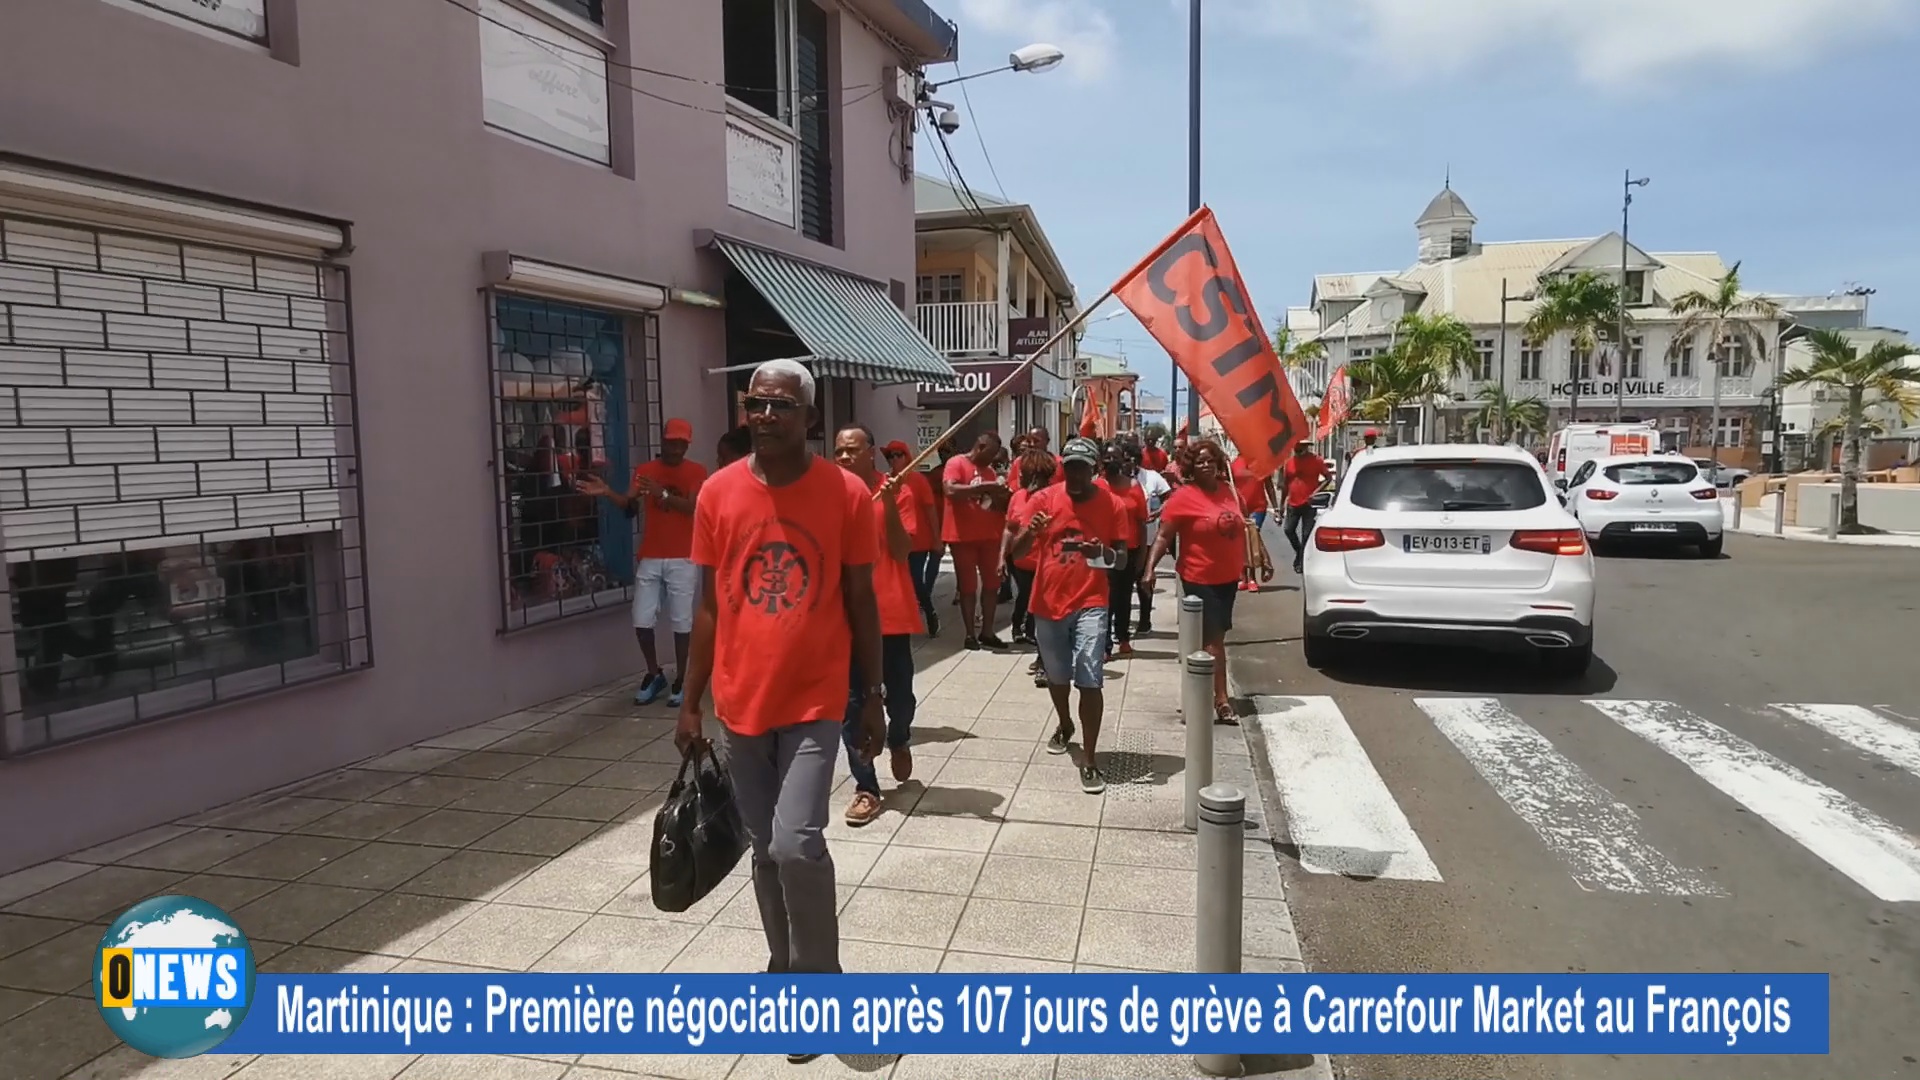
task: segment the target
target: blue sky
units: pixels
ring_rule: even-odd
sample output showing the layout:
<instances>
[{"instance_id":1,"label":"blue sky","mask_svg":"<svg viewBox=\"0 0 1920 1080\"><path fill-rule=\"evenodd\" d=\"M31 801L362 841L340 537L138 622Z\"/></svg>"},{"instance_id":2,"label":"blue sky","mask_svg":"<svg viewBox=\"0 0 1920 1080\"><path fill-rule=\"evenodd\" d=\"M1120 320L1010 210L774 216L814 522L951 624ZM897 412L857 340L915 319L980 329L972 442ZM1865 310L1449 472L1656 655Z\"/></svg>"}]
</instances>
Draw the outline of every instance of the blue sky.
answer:
<instances>
[{"instance_id":1,"label":"blue sky","mask_svg":"<svg viewBox=\"0 0 1920 1080\"><path fill-rule=\"evenodd\" d=\"M1414 261L1414 221L1447 173L1479 219L1479 240L1591 237L1618 227L1623 169L1654 181L1634 197L1632 239L1652 250L1713 250L1743 263L1743 282L1770 291L1825 293L1856 283L1874 288L1872 321L1920 332L1920 124L1912 119L1919 0L1206 0L1202 196L1215 210L1266 324L1307 299L1313 273L1400 268ZM1091 301L1186 216L1186 0L936 0L939 11L961 25L962 72L1001 65L1010 49L1038 40L1062 46L1069 59L1049 74L997 74L939 94L960 107L965 128L949 141L970 186L1033 205L1085 301ZM1094 326L1086 349L1124 353L1154 393L1166 393L1168 359L1129 317ZM922 144L918 167L938 175L931 148Z\"/></svg>"}]
</instances>

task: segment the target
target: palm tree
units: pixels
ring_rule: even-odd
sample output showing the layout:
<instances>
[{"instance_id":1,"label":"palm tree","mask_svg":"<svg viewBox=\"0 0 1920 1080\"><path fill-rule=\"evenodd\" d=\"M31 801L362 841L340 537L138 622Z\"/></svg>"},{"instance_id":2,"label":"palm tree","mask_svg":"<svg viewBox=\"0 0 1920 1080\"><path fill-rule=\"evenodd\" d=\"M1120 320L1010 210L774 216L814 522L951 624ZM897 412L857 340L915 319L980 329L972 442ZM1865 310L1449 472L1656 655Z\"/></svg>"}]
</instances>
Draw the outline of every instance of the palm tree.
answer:
<instances>
[{"instance_id":1,"label":"palm tree","mask_svg":"<svg viewBox=\"0 0 1920 1080\"><path fill-rule=\"evenodd\" d=\"M1524 432L1543 432L1546 426L1547 410L1546 404L1536 397L1513 398L1500 386L1490 385L1481 388L1476 396L1483 403L1471 421L1475 428L1492 429L1495 439L1502 442L1515 439Z\"/></svg>"},{"instance_id":2,"label":"palm tree","mask_svg":"<svg viewBox=\"0 0 1920 1080\"><path fill-rule=\"evenodd\" d=\"M1428 315L1415 312L1402 316L1395 329L1395 348L1403 352L1410 363L1427 365L1440 375L1440 388L1434 396L1446 396L1449 392L1451 379L1467 373L1475 356L1475 343L1471 329L1454 315L1446 313ZM1431 414L1424 411L1429 401L1422 401L1422 442L1427 438L1427 424Z\"/></svg>"},{"instance_id":3,"label":"palm tree","mask_svg":"<svg viewBox=\"0 0 1920 1080\"><path fill-rule=\"evenodd\" d=\"M1309 362L1326 358L1326 348L1324 342L1317 340L1295 341L1283 318L1274 331L1273 342L1276 354L1284 368L1291 370L1305 367Z\"/></svg>"},{"instance_id":4,"label":"palm tree","mask_svg":"<svg viewBox=\"0 0 1920 1080\"><path fill-rule=\"evenodd\" d=\"M1538 284L1536 304L1522 328L1522 334L1528 340L1544 343L1560 333L1568 335L1570 351L1569 376L1569 418L1577 420L1581 376L1580 365L1572 358L1583 354L1591 357L1603 341L1616 337L1619 314L1619 286L1595 271L1581 271L1573 275L1542 276Z\"/></svg>"},{"instance_id":5,"label":"palm tree","mask_svg":"<svg viewBox=\"0 0 1920 1080\"><path fill-rule=\"evenodd\" d=\"M1858 515L1858 479L1860 474L1862 433L1869 423L1865 413L1870 397L1893 404L1904 422L1910 422L1920 410L1920 368L1909 363L1909 359L1919 354L1913 345L1903 342L1880 341L1863 354L1842 332L1820 329L1807 337L1814 354L1808 365L1780 373L1777 383L1781 388L1813 384L1845 393L1840 531L1862 533Z\"/></svg>"},{"instance_id":6,"label":"palm tree","mask_svg":"<svg viewBox=\"0 0 1920 1080\"><path fill-rule=\"evenodd\" d=\"M1399 444L1399 412L1404 407L1425 402L1447 391L1447 376L1429 360L1415 358L1397 346L1374 356L1353 361L1347 366L1356 401L1355 411L1364 419L1389 423L1389 443Z\"/></svg>"},{"instance_id":7,"label":"palm tree","mask_svg":"<svg viewBox=\"0 0 1920 1080\"><path fill-rule=\"evenodd\" d=\"M1720 379L1726 362L1726 350L1736 341L1744 343L1750 357L1764 357L1768 339L1759 324L1778 321L1783 314L1779 305L1765 297L1741 294L1738 262L1711 288L1686 292L1670 301L1670 311L1683 317L1668 347L1668 357L1676 356L1697 339L1704 339L1712 372L1712 404L1710 424L1711 458L1717 466L1719 462Z\"/></svg>"}]
</instances>

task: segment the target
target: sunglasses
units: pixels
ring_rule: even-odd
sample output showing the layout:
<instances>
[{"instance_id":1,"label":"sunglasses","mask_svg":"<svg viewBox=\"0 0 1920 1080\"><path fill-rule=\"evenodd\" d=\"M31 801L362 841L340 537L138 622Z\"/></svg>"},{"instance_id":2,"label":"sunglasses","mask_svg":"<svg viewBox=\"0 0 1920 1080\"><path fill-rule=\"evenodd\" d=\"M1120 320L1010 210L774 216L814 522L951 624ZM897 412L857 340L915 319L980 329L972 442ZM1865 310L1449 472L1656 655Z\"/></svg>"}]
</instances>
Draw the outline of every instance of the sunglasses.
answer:
<instances>
[{"instance_id":1,"label":"sunglasses","mask_svg":"<svg viewBox=\"0 0 1920 1080\"><path fill-rule=\"evenodd\" d=\"M743 406L747 415L755 415L771 412L777 415L792 413L802 408L801 403L793 399L761 396L751 396L744 399Z\"/></svg>"}]
</instances>

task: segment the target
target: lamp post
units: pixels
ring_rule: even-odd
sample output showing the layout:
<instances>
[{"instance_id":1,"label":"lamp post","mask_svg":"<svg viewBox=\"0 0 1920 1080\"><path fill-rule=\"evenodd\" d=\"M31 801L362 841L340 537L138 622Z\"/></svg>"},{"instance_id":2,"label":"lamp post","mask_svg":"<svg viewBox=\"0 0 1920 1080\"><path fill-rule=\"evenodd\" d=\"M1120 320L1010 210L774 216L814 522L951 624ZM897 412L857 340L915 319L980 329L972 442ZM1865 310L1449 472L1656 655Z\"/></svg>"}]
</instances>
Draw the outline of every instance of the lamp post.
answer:
<instances>
[{"instance_id":1,"label":"lamp post","mask_svg":"<svg viewBox=\"0 0 1920 1080\"><path fill-rule=\"evenodd\" d=\"M1530 290L1517 295L1509 295L1508 290L1508 279L1503 277L1501 284L1499 339L1498 346L1498 385L1503 395L1507 393L1507 371L1506 360L1508 331L1507 304L1515 301L1526 302L1535 299L1535 293ZM1510 434L1505 431L1505 421L1503 417L1501 424L1503 438Z\"/></svg>"},{"instance_id":2,"label":"lamp post","mask_svg":"<svg viewBox=\"0 0 1920 1080\"><path fill-rule=\"evenodd\" d=\"M1616 374L1616 404L1614 420L1617 424L1622 420L1624 409L1624 387L1627 361L1630 351L1627 335L1627 295L1629 247L1628 240L1629 219L1633 188L1646 186L1651 182L1649 177L1634 178L1630 169L1623 173L1623 196L1621 240L1621 277L1619 289L1616 352L1618 362Z\"/></svg>"},{"instance_id":3,"label":"lamp post","mask_svg":"<svg viewBox=\"0 0 1920 1080\"><path fill-rule=\"evenodd\" d=\"M1188 149L1189 214L1196 212L1201 206L1201 58L1202 0L1189 0L1189 94ZM1199 398L1190 392L1187 405L1188 426L1192 437L1199 438ZM1173 368L1172 380L1177 391L1179 375L1177 363Z\"/></svg>"}]
</instances>

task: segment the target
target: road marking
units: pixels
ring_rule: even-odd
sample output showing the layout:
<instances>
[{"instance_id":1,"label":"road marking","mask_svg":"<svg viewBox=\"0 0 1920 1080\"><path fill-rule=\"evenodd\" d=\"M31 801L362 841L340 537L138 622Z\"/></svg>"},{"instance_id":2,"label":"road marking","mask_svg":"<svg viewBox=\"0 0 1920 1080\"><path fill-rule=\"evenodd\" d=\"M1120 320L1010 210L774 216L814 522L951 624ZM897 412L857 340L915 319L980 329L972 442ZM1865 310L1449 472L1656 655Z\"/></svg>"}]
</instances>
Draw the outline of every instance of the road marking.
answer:
<instances>
[{"instance_id":1,"label":"road marking","mask_svg":"<svg viewBox=\"0 0 1920 1080\"><path fill-rule=\"evenodd\" d=\"M1443 878L1332 698L1324 696L1295 697L1261 696L1254 698L1268 758L1301 867L1309 872L1353 877L1438 882Z\"/></svg>"},{"instance_id":2,"label":"road marking","mask_svg":"<svg viewBox=\"0 0 1920 1080\"><path fill-rule=\"evenodd\" d=\"M1863 706L1834 704L1773 704L1772 708L1821 731L1869 755L1880 758L1916 776L1920 776L1920 732L1899 723Z\"/></svg>"},{"instance_id":3,"label":"road marking","mask_svg":"<svg viewBox=\"0 0 1920 1080\"><path fill-rule=\"evenodd\" d=\"M1574 881L1585 890L1678 896L1726 894L1698 872L1678 867L1644 838L1640 817L1561 753L1547 739L1494 698L1416 698L1415 703L1524 822L1528 823L1571 872Z\"/></svg>"},{"instance_id":4,"label":"road marking","mask_svg":"<svg viewBox=\"0 0 1920 1080\"><path fill-rule=\"evenodd\" d=\"M1920 901L1920 847L1889 821L1739 737L1668 702L1589 699L1589 705L1684 764L1698 776L1763 819L1884 902Z\"/></svg>"}]
</instances>

